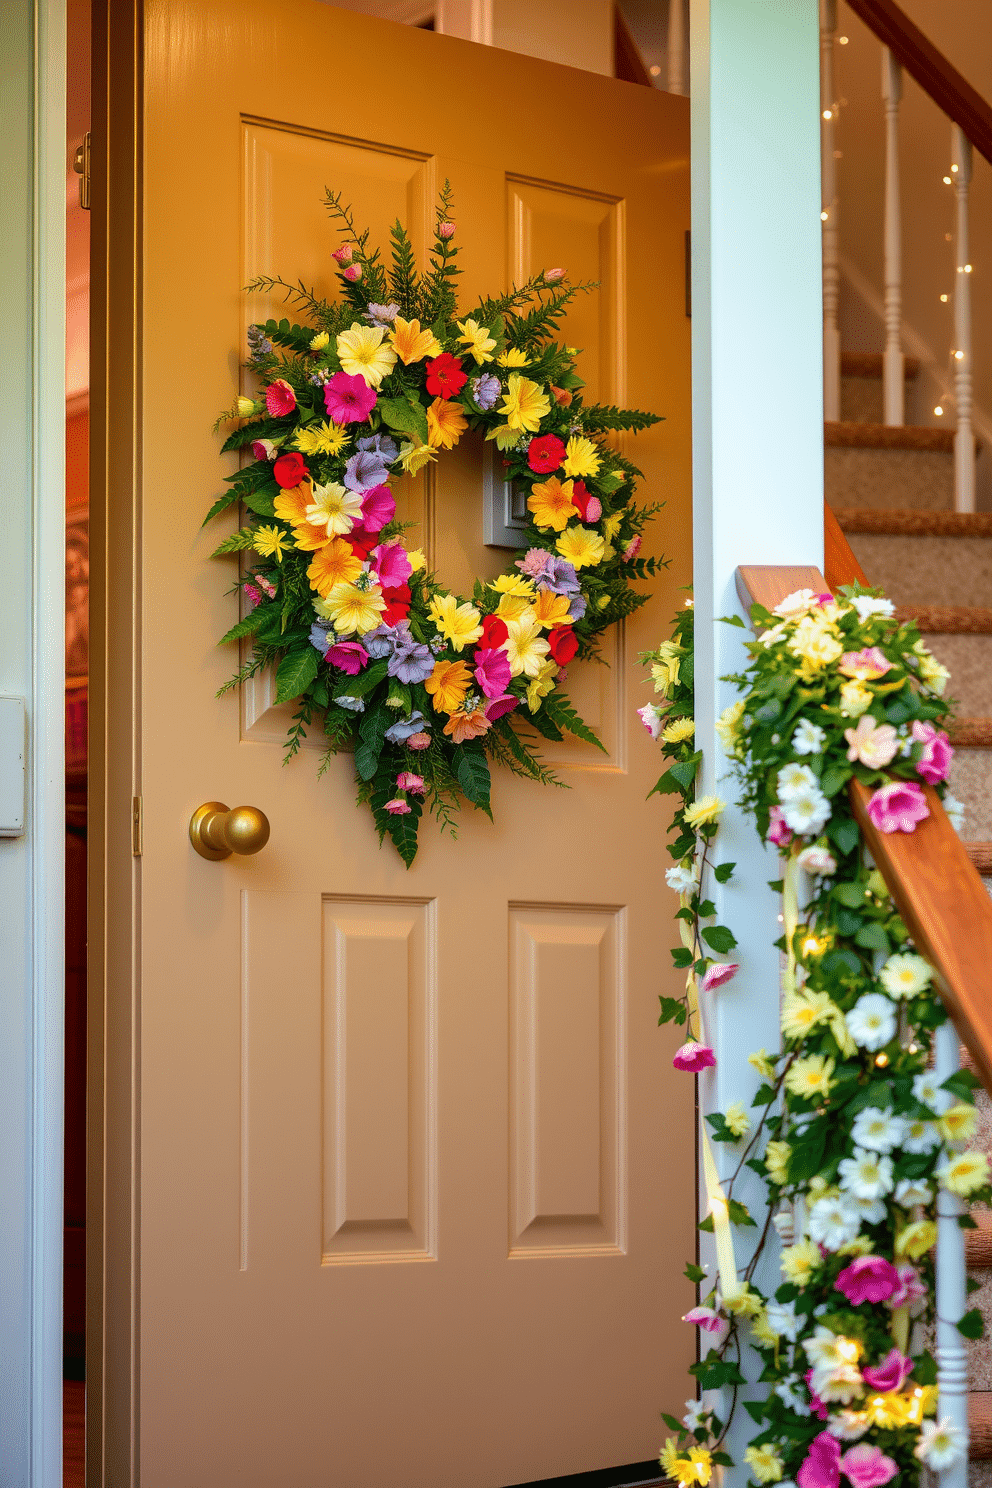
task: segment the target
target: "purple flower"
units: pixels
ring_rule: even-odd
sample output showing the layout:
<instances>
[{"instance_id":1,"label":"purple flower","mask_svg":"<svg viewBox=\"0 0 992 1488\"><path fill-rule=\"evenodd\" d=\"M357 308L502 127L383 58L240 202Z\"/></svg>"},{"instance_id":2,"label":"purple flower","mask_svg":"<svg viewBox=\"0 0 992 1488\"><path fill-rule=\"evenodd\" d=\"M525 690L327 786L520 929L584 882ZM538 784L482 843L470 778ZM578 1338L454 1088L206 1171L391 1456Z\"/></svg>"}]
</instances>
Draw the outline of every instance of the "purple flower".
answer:
<instances>
[{"instance_id":1,"label":"purple flower","mask_svg":"<svg viewBox=\"0 0 992 1488\"><path fill-rule=\"evenodd\" d=\"M264 335L263 328L257 324L248 326L247 336L251 357L260 358L268 355L272 350L272 343Z\"/></svg>"},{"instance_id":2,"label":"purple flower","mask_svg":"<svg viewBox=\"0 0 992 1488\"><path fill-rule=\"evenodd\" d=\"M365 318L377 325L384 325L394 321L400 309L399 304L382 305L370 302L365 313Z\"/></svg>"},{"instance_id":3,"label":"purple flower","mask_svg":"<svg viewBox=\"0 0 992 1488\"><path fill-rule=\"evenodd\" d=\"M915 720L912 726L912 739L923 744L923 751L916 765L917 773L929 784L936 784L946 779L949 772L951 761L955 752L946 733L936 729L932 723Z\"/></svg>"},{"instance_id":4,"label":"purple flower","mask_svg":"<svg viewBox=\"0 0 992 1488\"><path fill-rule=\"evenodd\" d=\"M522 559L516 560L515 564L524 576L536 580L543 578L552 571L556 556L542 548L530 548Z\"/></svg>"},{"instance_id":5,"label":"purple flower","mask_svg":"<svg viewBox=\"0 0 992 1488\"><path fill-rule=\"evenodd\" d=\"M561 596L580 592L580 584L574 566L566 560L556 555L549 555L550 559L545 574L537 579L538 587Z\"/></svg>"},{"instance_id":6,"label":"purple flower","mask_svg":"<svg viewBox=\"0 0 992 1488\"><path fill-rule=\"evenodd\" d=\"M434 666L434 657L428 645L414 643L408 647L397 647L387 664L387 672L406 685L412 685L423 682L430 676Z\"/></svg>"},{"instance_id":7,"label":"purple flower","mask_svg":"<svg viewBox=\"0 0 992 1488\"><path fill-rule=\"evenodd\" d=\"M491 700L504 696L510 680L510 660L503 649L482 648L475 651L475 662L474 675L487 700Z\"/></svg>"},{"instance_id":8,"label":"purple flower","mask_svg":"<svg viewBox=\"0 0 992 1488\"><path fill-rule=\"evenodd\" d=\"M501 392L501 385L499 380L494 374L485 374L471 380L472 395L480 408L487 411L493 408Z\"/></svg>"},{"instance_id":9,"label":"purple flower","mask_svg":"<svg viewBox=\"0 0 992 1488\"><path fill-rule=\"evenodd\" d=\"M386 730L385 735L386 740L394 744L399 744L429 727L421 712L413 711L409 717L396 723Z\"/></svg>"},{"instance_id":10,"label":"purple flower","mask_svg":"<svg viewBox=\"0 0 992 1488\"><path fill-rule=\"evenodd\" d=\"M357 450L365 452L374 452L385 464L390 464L397 458L398 448L394 440L389 435L379 434L364 437L357 440Z\"/></svg>"},{"instance_id":11,"label":"purple flower","mask_svg":"<svg viewBox=\"0 0 992 1488\"><path fill-rule=\"evenodd\" d=\"M311 644L324 656L330 643L329 631L331 627L329 622L316 621L312 626L309 638Z\"/></svg>"},{"instance_id":12,"label":"purple flower","mask_svg":"<svg viewBox=\"0 0 992 1488\"><path fill-rule=\"evenodd\" d=\"M363 637L363 644L369 656L375 659L380 659L392 654L394 644L395 630L381 624Z\"/></svg>"},{"instance_id":13,"label":"purple flower","mask_svg":"<svg viewBox=\"0 0 992 1488\"><path fill-rule=\"evenodd\" d=\"M519 697L511 693L507 693L500 697L492 699L485 707L486 718L492 723L517 707L521 701Z\"/></svg>"},{"instance_id":14,"label":"purple flower","mask_svg":"<svg viewBox=\"0 0 992 1488\"><path fill-rule=\"evenodd\" d=\"M570 619L574 621L580 620L585 615L587 607L587 601L581 593L571 598L569 610Z\"/></svg>"},{"instance_id":15,"label":"purple flower","mask_svg":"<svg viewBox=\"0 0 992 1488\"><path fill-rule=\"evenodd\" d=\"M385 483L388 478L388 472L379 455L373 452L363 451L351 456L346 463L344 479L345 486L355 491L364 492Z\"/></svg>"}]
</instances>

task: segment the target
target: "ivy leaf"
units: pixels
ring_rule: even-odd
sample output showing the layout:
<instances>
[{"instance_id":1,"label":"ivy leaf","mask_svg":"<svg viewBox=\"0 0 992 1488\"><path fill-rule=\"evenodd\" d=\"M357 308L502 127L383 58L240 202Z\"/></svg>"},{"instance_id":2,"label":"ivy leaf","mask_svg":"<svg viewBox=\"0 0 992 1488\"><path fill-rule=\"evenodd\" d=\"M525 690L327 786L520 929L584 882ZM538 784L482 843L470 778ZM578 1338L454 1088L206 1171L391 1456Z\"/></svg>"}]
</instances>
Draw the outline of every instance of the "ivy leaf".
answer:
<instances>
[{"instance_id":1,"label":"ivy leaf","mask_svg":"<svg viewBox=\"0 0 992 1488\"><path fill-rule=\"evenodd\" d=\"M984 1321L980 1310L976 1308L966 1313L955 1326L965 1339L976 1340L982 1337L984 1333Z\"/></svg>"},{"instance_id":2,"label":"ivy leaf","mask_svg":"<svg viewBox=\"0 0 992 1488\"><path fill-rule=\"evenodd\" d=\"M832 891L832 897L840 903L852 909L863 909L865 904L865 884L854 882L843 882L835 885Z\"/></svg>"},{"instance_id":3,"label":"ivy leaf","mask_svg":"<svg viewBox=\"0 0 992 1488\"><path fill-rule=\"evenodd\" d=\"M744 1408L759 1427L765 1415L765 1403L754 1401L743 1401L742 1403Z\"/></svg>"},{"instance_id":4,"label":"ivy leaf","mask_svg":"<svg viewBox=\"0 0 992 1488\"><path fill-rule=\"evenodd\" d=\"M974 1229L978 1228L976 1220L969 1214L963 1213L958 1216L958 1224L961 1229Z\"/></svg>"},{"instance_id":5,"label":"ivy leaf","mask_svg":"<svg viewBox=\"0 0 992 1488\"><path fill-rule=\"evenodd\" d=\"M685 1277L695 1284L701 1284L706 1278L706 1272L697 1265L688 1262L683 1273Z\"/></svg>"},{"instance_id":6,"label":"ivy leaf","mask_svg":"<svg viewBox=\"0 0 992 1488\"><path fill-rule=\"evenodd\" d=\"M943 1082L942 1087L965 1101L971 1102L973 1091L980 1087L981 1083L970 1071L962 1069L955 1072Z\"/></svg>"},{"instance_id":7,"label":"ivy leaf","mask_svg":"<svg viewBox=\"0 0 992 1488\"><path fill-rule=\"evenodd\" d=\"M731 877L737 864L730 862L725 862L716 866L713 871L716 880L721 883L726 883Z\"/></svg>"},{"instance_id":8,"label":"ivy leaf","mask_svg":"<svg viewBox=\"0 0 992 1488\"><path fill-rule=\"evenodd\" d=\"M865 949L876 950L887 954L891 951L890 941L883 927L876 922L870 922L861 926L854 937L855 943Z\"/></svg>"},{"instance_id":9,"label":"ivy leaf","mask_svg":"<svg viewBox=\"0 0 992 1488\"><path fill-rule=\"evenodd\" d=\"M827 834L836 845L842 854L846 855L854 851L859 841L860 835L858 825L852 818L835 815L827 825Z\"/></svg>"},{"instance_id":10,"label":"ivy leaf","mask_svg":"<svg viewBox=\"0 0 992 1488\"><path fill-rule=\"evenodd\" d=\"M703 929L701 933L702 939L715 951L719 954L730 952L738 943L731 931L726 926L714 926Z\"/></svg>"},{"instance_id":11,"label":"ivy leaf","mask_svg":"<svg viewBox=\"0 0 992 1488\"><path fill-rule=\"evenodd\" d=\"M764 1083L759 1088L752 1101L752 1108L769 1105L775 1098L775 1090L770 1084Z\"/></svg>"},{"instance_id":12,"label":"ivy leaf","mask_svg":"<svg viewBox=\"0 0 992 1488\"><path fill-rule=\"evenodd\" d=\"M756 1227L756 1222L745 1205L736 1199L728 1199L728 1210L731 1223L741 1227Z\"/></svg>"},{"instance_id":13,"label":"ivy leaf","mask_svg":"<svg viewBox=\"0 0 992 1488\"><path fill-rule=\"evenodd\" d=\"M698 768L698 760L695 758L685 761L674 762L667 773L682 790L688 790L694 782Z\"/></svg>"},{"instance_id":14,"label":"ivy leaf","mask_svg":"<svg viewBox=\"0 0 992 1488\"><path fill-rule=\"evenodd\" d=\"M668 1428L673 1431L678 1431L682 1430L682 1423L674 1417L666 1413L662 1412L661 1417Z\"/></svg>"},{"instance_id":15,"label":"ivy leaf","mask_svg":"<svg viewBox=\"0 0 992 1488\"><path fill-rule=\"evenodd\" d=\"M648 794L647 799L656 794L668 794L679 793L681 789L670 768L659 779Z\"/></svg>"},{"instance_id":16,"label":"ivy leaf","mask_svg":"<svg viewBox=\"0 0 992 1488\"><path fill-rule=\"evenodd\" d=\"M691 949L684 947L678 947L671 950L674 967L678 969L686 969L693 963L693 955Z\"/></svg>"},{"instance_id":17,"label":"ivy leaf","mask_svg":"<svg viewBox=\"0 0 992 1488\"><path fill-rule=\"evenodd\" d=\"M319 655L316 649L308 643L304 648L289 651L280 663L276 675L276 693L275 702L279 704L298 697L316 678L319 661Z\"/></svg>"}]
</instances>

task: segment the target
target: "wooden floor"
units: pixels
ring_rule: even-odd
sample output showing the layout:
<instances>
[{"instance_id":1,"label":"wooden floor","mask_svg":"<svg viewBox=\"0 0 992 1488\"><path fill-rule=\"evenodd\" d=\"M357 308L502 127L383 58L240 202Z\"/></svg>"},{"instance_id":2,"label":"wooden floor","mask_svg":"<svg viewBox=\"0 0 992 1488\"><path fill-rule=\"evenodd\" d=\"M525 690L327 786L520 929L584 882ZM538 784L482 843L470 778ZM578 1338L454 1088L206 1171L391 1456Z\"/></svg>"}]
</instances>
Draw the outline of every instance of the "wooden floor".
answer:
<instances>
[{"instance_id":1,"label":"wooden floor","mask_svg":"<svg viewBox=\"0 0 992 1488\"><path fill-rule=\"evenodd\" d=\"M63 1488L84 1488L85 1476L84 1382L63 1380Z\"/></svg>"}]
</instances>

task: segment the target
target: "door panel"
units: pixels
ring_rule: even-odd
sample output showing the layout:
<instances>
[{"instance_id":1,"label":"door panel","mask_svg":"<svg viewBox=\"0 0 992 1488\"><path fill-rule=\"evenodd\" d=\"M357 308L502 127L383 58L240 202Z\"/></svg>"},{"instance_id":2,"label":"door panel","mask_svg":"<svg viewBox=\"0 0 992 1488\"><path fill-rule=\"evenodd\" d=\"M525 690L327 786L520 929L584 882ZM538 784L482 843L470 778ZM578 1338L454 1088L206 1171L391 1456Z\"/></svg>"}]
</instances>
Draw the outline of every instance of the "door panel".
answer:
<instances>
[{"instance_id":1,"label":"door panel","mask_svg":"<svg viewBox=\"0 0 992 1488\"><path fill-rule=\"evenodd\" d=\"M684 99L298 0L147 0L139 530L141 536L141 682L135 790L144 797L144 849L136 873L140 958L140 1170L138 1448L142 1488L491 1488L647 1458L658 1449L658 1411L681 1401L694 1341L676 1320L686 1301L673 1259L693 1252L694 1156L691 1084L675 1076L656 1025L658 991L674 991L659 926L668 914L661 806L644 804L659 758L632 711L645 696L636 654L656 644L689 576L689 343L682 278L688 209L688 113ZM625 446L645 472L644 500L667 502L645 545L673 557L646 607L605 640L606 665L575 667L567 689L606 744L605 756L577 741L546 748L568 791L497 774L494 823L466 808L455 843L428 821L409 873L354 802L353 763L342 754L318 780L313 747L282 767L285 709L275 707L270 678L215 699L238 658L215 641L236 619L231 573L208 555L234 517L199 526L224 469L209 422L233 395L247 324L284 307L240 292L254 273L280 273L334 294L324 187L338 188L380 245L399 215L421 255L438 185L454 186L462 304L547 265L602 282L578 301L564 329L595 397L660 410L668 421ZM482 541L482 445L469 438L397 495L439 574L463 592L507 561ZM258 857L206 863L184 835L191 810L209 798L260 806L272 821L272 840Z\"/></svg>"}]
</instances>

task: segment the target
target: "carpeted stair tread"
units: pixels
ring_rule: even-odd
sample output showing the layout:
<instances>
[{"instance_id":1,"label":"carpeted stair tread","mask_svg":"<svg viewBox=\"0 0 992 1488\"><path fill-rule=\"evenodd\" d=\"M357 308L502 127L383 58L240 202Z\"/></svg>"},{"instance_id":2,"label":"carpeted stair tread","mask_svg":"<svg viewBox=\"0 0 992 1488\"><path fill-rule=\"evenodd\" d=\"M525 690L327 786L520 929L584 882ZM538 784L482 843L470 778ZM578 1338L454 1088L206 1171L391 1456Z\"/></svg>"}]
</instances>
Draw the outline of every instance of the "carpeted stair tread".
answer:
<instances>
[{"instance_id":1,"label":"carpeted stair tread","mask_svg":"<svg viewBox=\"0 0 992 1488\"><path fill-rule=\"evenodd\" d=\"M968 1399L968 1415L970 1442L969 1457L974 1460L992 1458L992 1391L970 1391Z\"/></svg>"},{"instance_id":2,"label":"carpeted stair tread","mask_svg":"<svg viewBox=\"0 0 992 1488\"><path fill-rule=\"evenodd\" d=\"M951 429L909 425L893 426L875 423L859 423L843 421L826 421L824 427L824 442L826 447L916 450L953 454L955 432Z\"/></svg>"},{"instance_id":3,"label":"carpeted stair tread","mask_svg":"<svg viewBox=\"0 0 992 1488\"><path fill-rule=\"evenodd\" d=\"M858 377L883 379L883 352L841 352L841 377ZM907 380L913 380L918 376L921 366L920 359L904 355L904 375Z\"/></svg>"},{"instance_id":4,"label":"carpeted stair tread","mask_svg":"<svg viewBox=\"0 0 992 1488\"><path fill-rule=\"evenodd\" d=\"M837 508L835 514L843 532L858 534L983 538L992 537L992 513L964 513L907 509L855 508Z\"/></svg>"},{"instance_id":5,"label":"carpeted stair tread","mask_svg":"<svg viewBox=\"0 0 992 1488\"><path fill-rule=\"evenodd\" d=\"M984 876L992 876L992 842L978 841L970 841L965 843L969 858L979 873Z\"/></svg>"},{"instance_id":6,"label":"carpeted stair tread","mask_svg":"<svg viewBox=\"0 0 992 1488\"><path fill-rule=\"evenodd\" d=\"M959 748L974 749L992 749L992 717L960 717L952 724L948 731L952 744Z\"/></svg>"},{"instance_id":7,"label":"carpeted stair tread","mask_svg":"<svg viewBox=\"0 0 992 1488\"><path fill-rule=\"evenodd\" d=\"M978 1227L964 1231L966 1259L969 1271L992 1267L992 1213L985 1210L975 1210L971 1216Z\"/></svg>"},{"instance_id":8,"label":"carpeted stair tread","mask_svg":"<svg viewBox=\"0 0 992 1488\"><path fill-rule=\"evenodd\" d=\"M963 606L913 605L896 605L896 618L902 623L914 619L920 631L926 634L962 634L981 635L992 634L992 608Z\"/></svg>"}]
</instances>

